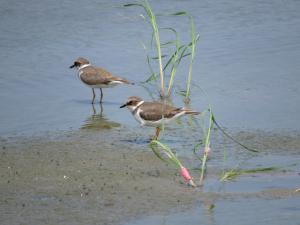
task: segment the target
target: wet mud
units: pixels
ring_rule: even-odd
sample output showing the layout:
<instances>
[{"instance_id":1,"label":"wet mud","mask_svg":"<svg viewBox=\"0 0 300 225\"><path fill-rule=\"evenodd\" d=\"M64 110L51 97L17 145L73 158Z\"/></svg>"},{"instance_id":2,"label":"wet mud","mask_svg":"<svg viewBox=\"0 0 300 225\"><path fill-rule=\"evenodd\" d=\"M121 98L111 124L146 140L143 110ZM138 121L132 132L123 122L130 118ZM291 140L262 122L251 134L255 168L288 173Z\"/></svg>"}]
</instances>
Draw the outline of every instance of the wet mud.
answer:
<instances>
[{"instance_id":1,"label":"wet mud","mask_svg":"<svg viewBox=\"0 0 300 225\"><path fill-rule=\"evenodd\" d=\"M234 188L230 189L230 184L224 189L217 190L209 188L215 186L220 187L217 172L208 173L207 187L195 189L187 186L179 175L177 169L160 161L151 151L146 142L138 143L139 135L133 131L128 132L123 128L118 128L109 131L105 130L95 132L84 130L52 134L48 136L1 138L0 198L1 220L3 224L121 224L148 216L177 211L181 212L191 208L196 204L209 205L205 208L210 208L213 202L223 200L233 200L249 198L262 198L279 199L294 196L299 198L300 193L295 191L292 185L285 187L276 186L269 188L262 186L254 191L243 191L244 185L238 186L239 180L231 184ZM286 174L276 172L270 175L259 175L270 177L289 176L290 172ZM259 179L248 175L241 180L241 185L246 180ZM292 175L299 179L299 174L292 171ZM214 167L209 167L210 171L219 170ZM197 176L197 171L192 171L193 175ZM183 160L189 162L188 158Z\"/></svg>"}]
</instances>

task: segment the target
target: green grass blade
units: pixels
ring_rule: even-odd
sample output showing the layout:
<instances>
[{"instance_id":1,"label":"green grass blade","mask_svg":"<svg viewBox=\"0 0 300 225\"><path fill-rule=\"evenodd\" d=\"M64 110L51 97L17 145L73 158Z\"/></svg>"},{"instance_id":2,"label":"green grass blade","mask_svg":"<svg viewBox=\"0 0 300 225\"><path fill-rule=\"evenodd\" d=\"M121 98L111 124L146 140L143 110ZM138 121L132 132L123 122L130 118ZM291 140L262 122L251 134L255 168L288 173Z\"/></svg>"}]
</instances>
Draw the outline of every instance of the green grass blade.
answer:
<instances>
[{"instance_id":1,"label":"green grass blade","mask_svg":"<svg viewBox=\"0 0 300 225\"><path fill-rule=\"evenodd\" d=\"M151 141L151 144L155 144L161 147L161 148L169 158L170 161L174 163L177 167L181 168L182 166L182 165L179 160L168 146L164 144L159 141L155 140Z\"/></svg>"},{"instance_id":2,"label":"green grass blade","mask_svg":"<svg viewBox=\"0 0 300 225\"><path fill-rule=\"evenodd\" d=\"M232 169L226 172L222 172L224 173L221 175L220 181L226 181L235 179L238 176L245 174L252 174L257 173L270 172L278 170L278 168L276 167L267 167L263 168L260 168L244 170L236 169Z\"/></svg>"},{"instance_id":3,"label":"green grass blade","mask_svg":"<svg viewBox=\"0 0 300 225\"><path fill-rule=\"evenodd\" d=\"M165 158L164 159L160 153L160 151L157 147L156 143L150 143L150 146L155 155L161 160L165 162L168 162Z\"/></svg>"},{"instance_id":4,"label":"green grass blade","mask_svg":"<svg viewBox=\"0 0 300 225\"><path fill-rule=\"evenodd\" d=\"M147 64L149 69L151 73L151 75L143 82L141 83L148 83L157 79L157 75L154 71L151 64L149 55L147 55Z\"/></svg>"},{"instance_id":5,"label":"green grass blade","mask_svg":"<svg viewBox=\"0 0 300 225\"><path fill-rule=\"evenodd\" d=\"M211 132L213 125L213 116L211 112L211 108L209 105L209 113L210 111L209 119L209 125L207 131L205 140L204 145L204 154L202 160L201 172L200 177L200 185L203 185L205 170L206 172L206 164L208 156L208 152L206 150L210 148L210 138Z\"/></svg>"},{"instance_id":6,"label":"green grass blade","mask_svg":"<svg viewBox=\"0 0 300 225\"><path fill-rule=\"evenodd\" d=\"M200 35L196 35L195 26L193 19L190 15L189 17L190 23L191 43L191 47L190 45L191 52L189 68L187 83L186 92L186 99L189 99L190 93L190 86L192 78L192 68L195 55L196 41L197 43L198 37Z\"/></svg>"},{"instance_id":7,"label":"green grass blade","mask_svg":"<svg viewBox=\"0 0 300 225\"><path fill-rule=\"evenodd\" d=\"M171 45L175 43L174 41L167 41L169 42L162 43L161 46L166 46Z\"/></svg>"},{"instance_id":8,"label":"green grass blade","mask_svg":"<svg viewBox=\"0 0 300 225\"><path fill-rule=\"evenodd\" d=\"M219 124L216 120L214 116L214 114L212 118L214 123L219 130L227 137L231 140L245 149L249 151L257 153L258 152L260 152L257 149L251 148L243 144L235 139L224 130Z\"/></svg>"}]
</instances>

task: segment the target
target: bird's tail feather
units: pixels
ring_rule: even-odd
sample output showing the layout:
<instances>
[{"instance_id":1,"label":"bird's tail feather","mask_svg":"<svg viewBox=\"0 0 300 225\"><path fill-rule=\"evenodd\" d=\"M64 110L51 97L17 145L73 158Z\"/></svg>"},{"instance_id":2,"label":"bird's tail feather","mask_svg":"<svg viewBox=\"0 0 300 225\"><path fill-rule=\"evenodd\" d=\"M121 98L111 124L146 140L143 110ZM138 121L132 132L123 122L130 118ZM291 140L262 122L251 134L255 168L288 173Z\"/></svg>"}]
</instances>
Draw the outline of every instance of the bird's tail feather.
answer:
<instances>
[{"instance_id":1,"label":"bird's tail feather","mask_svg":"<svg viewBox=\"0 0 300 225\"><path fill-rule=\"evenodd\" d=\"M199 115L200 113L200 112L188 109L183 109L185 112L185 114L190 115Z\"/></svg>"},{"instance_id":2,"label":"bird's tail feather","mask_svg":"<svg viewBox=\"0 0 300 225\"><path fill-rule=\"evenodd\" d=\"M123 78L118 78L118 81L123 82L121 83L127 84L134 85L134 83L127 80Z\"/></svg>"}]
</instances>

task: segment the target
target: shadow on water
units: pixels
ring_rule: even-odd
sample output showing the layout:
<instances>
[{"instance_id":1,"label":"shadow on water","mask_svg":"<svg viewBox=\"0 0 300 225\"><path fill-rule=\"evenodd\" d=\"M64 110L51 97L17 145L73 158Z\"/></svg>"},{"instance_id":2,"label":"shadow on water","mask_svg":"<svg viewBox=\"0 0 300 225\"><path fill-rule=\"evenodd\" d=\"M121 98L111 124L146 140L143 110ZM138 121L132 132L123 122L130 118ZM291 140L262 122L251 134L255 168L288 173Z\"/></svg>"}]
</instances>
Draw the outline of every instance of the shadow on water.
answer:
<instances>
[{"instance_id":1,"label":"shadow on water","mask_svg":"<svg viewBox=\"0 0 300 225\"><path fill-rule=\"evenodd\" d=\"M146 145L150 144L151 140L149 135L149 138L147 139L148 138L143 138L137 137L139 138L123 139L119 141L129 144L142 145Z\"/></svg>"},{"instance_id":2,"label":"shadow on water","mask_svg":"<svg viewBox=\"0 0 300 225\"><path fill-rule=\"evenodd\" d=\"M100 104L100 107L103 107L103 103L104 105L115 106L119 106L123 103L122 102L118 102L106 101L104 100L101 105L98 101L98 103L95 103L94 108L95 106L95 105ZM91 100L85 99L73 99L72 102L78 103L86 105L87 104L91 104Z\"/></svg>"},{"instance_id":3,"label":"shadow on water","mask_svg":"<svg viewBox=\"0 0 300 225\"><path fill-rule=\"evenodd\" d=\"M81 129L86 130L95 130L110 129L118 127L120 127L120 124L109 120L105 117L103 113L104 109L103 104L99 104L99 106L97 105L91 104L93 112L93 114L88 117L84 122L84 123L81 127ZM99 109L96 108L100 107L99 108Z\"/></svg>"}]
</instances>

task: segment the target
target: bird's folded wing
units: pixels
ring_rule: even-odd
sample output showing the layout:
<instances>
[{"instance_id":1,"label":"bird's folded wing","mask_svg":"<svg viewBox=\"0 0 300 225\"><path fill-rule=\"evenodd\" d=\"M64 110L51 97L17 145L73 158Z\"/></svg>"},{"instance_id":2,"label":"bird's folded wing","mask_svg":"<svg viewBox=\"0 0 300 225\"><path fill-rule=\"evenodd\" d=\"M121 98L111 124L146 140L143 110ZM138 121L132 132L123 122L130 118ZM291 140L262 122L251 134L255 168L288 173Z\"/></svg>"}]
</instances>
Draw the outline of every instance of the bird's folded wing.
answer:
<instances>
[{"instance_id":1,"label":"bird's folded wing","mask_svg":"<svg viewBox=\"0 0 300 225\"><path fill-rule=\"evenodd\" d=\"M86 69L85 67L84 73L81 74L80 77L83 82L89 85L105 84L109 84L111 80L109 80L107 76L103 76L100 74L98 72L95 68L91 67L87 67Z\"/></svg>"},{"instance_id":2,"label":"bird's folded wing","mask_svg":"<svg viewBox=\"0 0 300 225\"><path fill-rule=\"evenodd\" d=\"M142 109L140 113L141 118L148 120L153 121L159 120L163 118L170 118L177 114L180 110L181 109L177 108L157 102L156 103L152 102L151 104L148 104L148 102L145 102L142 107Z\"/></svg>"},{"instance_id":3,"label":"bird's folded wing","mask_svg":"<svg viewBox=\"0 0 300 225\"><path fill-rule=\"evenodd\" d=\"M98 67L94 68L96 69L98 73L102 76L103 79L106 79L112 81L119 81L123 83L129 84L130 82L127 80L123 78L116 76L115 76L109 72L102 68Z\"/></svg>"}]
</instances>

